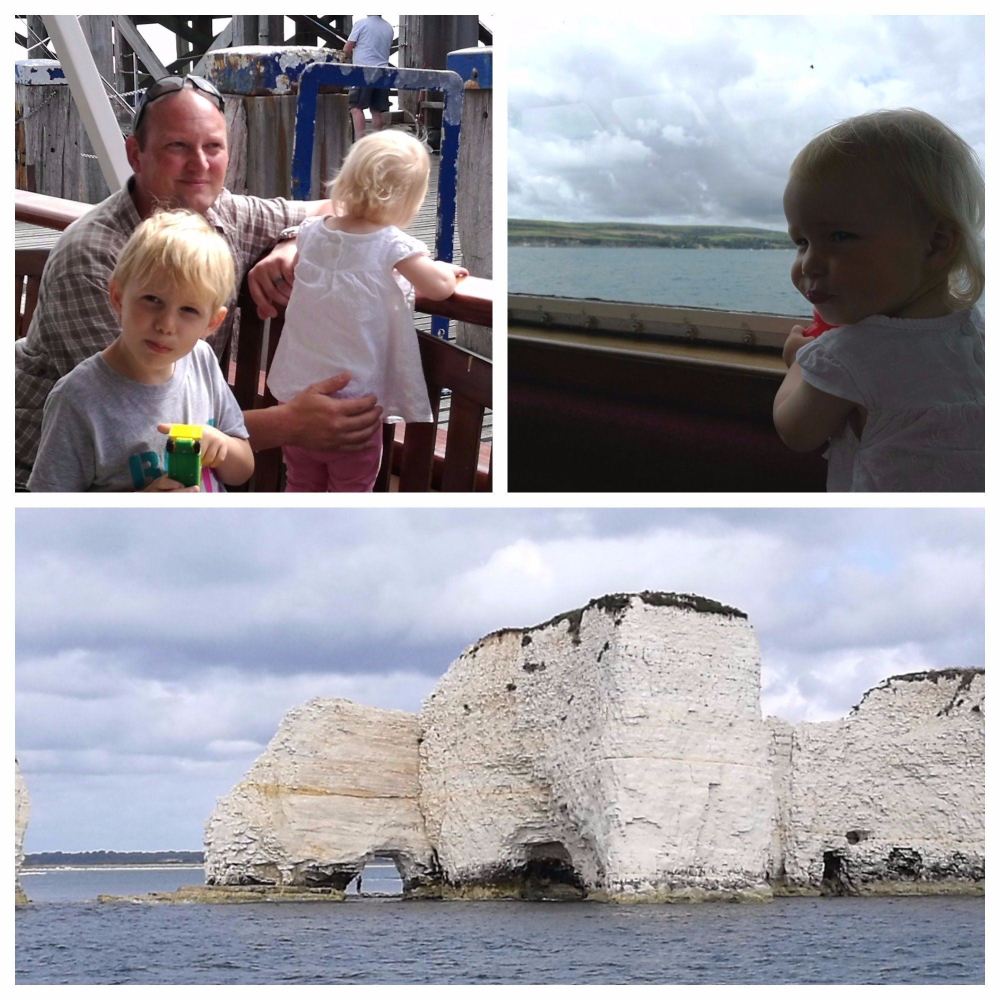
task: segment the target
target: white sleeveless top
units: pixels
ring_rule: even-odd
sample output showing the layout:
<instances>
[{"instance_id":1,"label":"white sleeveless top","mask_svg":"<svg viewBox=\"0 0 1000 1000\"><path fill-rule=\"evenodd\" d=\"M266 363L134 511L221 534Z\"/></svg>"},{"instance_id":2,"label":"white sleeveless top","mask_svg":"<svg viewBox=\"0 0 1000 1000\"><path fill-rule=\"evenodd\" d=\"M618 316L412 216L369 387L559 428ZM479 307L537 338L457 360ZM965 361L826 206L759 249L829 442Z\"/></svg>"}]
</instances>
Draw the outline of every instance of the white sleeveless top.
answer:
<instances>
[{"instance_id":1,"label":"white sleeveless top","mask_svg":"<svg viewBox=\"0 0 1000 1000\"><path fill-rule=\"evenodd\" d=\"M285 402L313 383L343 371L351 372L352 380L337 396L354 397L375 393L385 421L430 422L432 418L413 320L413 286L393 269L396 263L417 254L429 255L427 245L391 225L365 235L329 229L320 218L303 224L298 237L298 260L284 327L266 382L278 402Z\"/></svg>"}]
</instances>

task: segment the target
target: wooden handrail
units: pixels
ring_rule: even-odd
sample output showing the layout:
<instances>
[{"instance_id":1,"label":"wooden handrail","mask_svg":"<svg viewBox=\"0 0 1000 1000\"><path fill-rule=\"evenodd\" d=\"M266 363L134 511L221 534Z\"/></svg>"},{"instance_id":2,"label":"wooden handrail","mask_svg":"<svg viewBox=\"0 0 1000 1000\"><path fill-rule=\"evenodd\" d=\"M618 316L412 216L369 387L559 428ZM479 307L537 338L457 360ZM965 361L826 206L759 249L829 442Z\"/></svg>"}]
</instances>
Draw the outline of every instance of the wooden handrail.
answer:
<instances>
[{"instance_id":1,"label":"wooden handrail","mask_svg":"<svg viewBox=\"0 0 1000 1000\"><path fill-rule=\"evenodd\" d=\"M446 300L434 301L418 297L416 301L417 311L457 320L480 326L492 326L493 288L491 279L470 276L461 280L454 294ZM63 230L90 209L92 205L15 189L15 220L57 230Z\"/></svg>"},{"instance_id":2,"label":"wooden handrail","mask_svg":"<svg viewBox=\"0 0 1000 1000\"><path fill-rule=\"evenodd\" d=\"M62 231L94 206L88 204L15 189L15 220Z\"/></svg>"},{"instance_id":3,"label":"wooden handrail","mask_svg":"<svg viewBox=\"0 0 1000 1000\"><path fill-rule=\"evenodd\" d=\"M493 285L491 279L470 276L461 280L452 296L445 300L434 301L417 296L415 306L418 312L440 316L486 327L492 327L493 297Z\"/></svg>"}]
</instances>

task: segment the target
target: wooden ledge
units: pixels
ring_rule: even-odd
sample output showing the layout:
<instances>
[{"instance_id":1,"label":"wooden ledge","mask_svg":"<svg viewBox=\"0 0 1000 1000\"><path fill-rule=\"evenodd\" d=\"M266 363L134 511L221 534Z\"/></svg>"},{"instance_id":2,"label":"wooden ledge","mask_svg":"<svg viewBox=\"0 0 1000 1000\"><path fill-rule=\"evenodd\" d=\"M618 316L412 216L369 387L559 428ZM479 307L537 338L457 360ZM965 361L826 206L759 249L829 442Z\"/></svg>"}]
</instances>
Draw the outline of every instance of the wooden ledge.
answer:
<instances>
[{"instance_id":1,"label":"wooden ledge","mask_svg":"<svg viewBox=\"0 0 1000 1000\"><path fill-rule=\"evenodd\" d=\"M15 189L15 216L17 220L56 230L63 230L92 208L93 205Z\"/></svg>"}]
</instances>

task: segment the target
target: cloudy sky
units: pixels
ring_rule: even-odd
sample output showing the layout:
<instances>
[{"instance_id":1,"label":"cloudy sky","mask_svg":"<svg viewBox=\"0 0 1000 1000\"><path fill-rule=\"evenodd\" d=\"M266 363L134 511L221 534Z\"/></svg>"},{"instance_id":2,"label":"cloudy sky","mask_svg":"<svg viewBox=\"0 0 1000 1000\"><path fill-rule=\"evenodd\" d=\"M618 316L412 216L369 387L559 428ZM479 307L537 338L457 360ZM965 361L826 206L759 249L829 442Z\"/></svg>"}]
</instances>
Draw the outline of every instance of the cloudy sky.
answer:
<instances>
[{"instance_id":1,"label":"cloudy sky","mask_svg":"<svg viewBox=\"0 0 1000 1000\"><path fill-rule=\"evenodd\" d=\"M33 800L27 850L198 849L208 813L266 745L285 711L315 696L340 696L375 706L416 710L455 656L485 633L502 626L531 626L606 593L647 589L699 593L748 611L763 650L763 711L793 720L835 718L850 710L864 691L889 675L929 668L983 664L983 519L979 511L777 510L510 510L18 510L16 518L16 748Z\"/></svg>"},{"instance_id":2,"label":"cloudy sky","mask_svg":"<svg viewBox=\"0 0 1000 1000\"><path fill-rule=\"evenodd\" d=\"M576 221L617 220L686 224L756 225L784 229L781 199L790 160L810 137L842 118L881 108L915 106L939 117L984 156L984 19L980 17L843 16L685 17L668 13L644 16L634 7L612 17L585 17L541 11L532 15L529 31L519 33L509 55L508 216Z\"/></svg>"}]
</instances>

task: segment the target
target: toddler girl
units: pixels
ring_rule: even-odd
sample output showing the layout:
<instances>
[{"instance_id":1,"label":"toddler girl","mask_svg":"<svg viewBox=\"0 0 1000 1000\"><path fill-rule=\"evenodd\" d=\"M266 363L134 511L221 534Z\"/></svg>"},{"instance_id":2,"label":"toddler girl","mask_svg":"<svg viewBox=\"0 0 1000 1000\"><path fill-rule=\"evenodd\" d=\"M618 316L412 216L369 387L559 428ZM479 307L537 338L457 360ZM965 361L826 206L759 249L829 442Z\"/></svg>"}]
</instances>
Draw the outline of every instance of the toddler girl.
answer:
<instances>
[{"instance_id":1,"label":"toddler girl","mask_svg":"<svg viewBox=\"0 0 1000 1000\"><path fill-rule=\"evenodd\" d=\"M426 245L399 229L411 221L419 209L428 187L429 159L425 146L406 133L390 130L376 133L355 142L329 192L335 214L304 224L299 233L294 283L280 340L268 375L268 386L277 400L286 401L318 380L347 370L352 380L341 395L376 395L387 420L433 421L412 316L414 292L430 299L448 298L466 269L430 259ZM286 489L291 492L363 492L372 490L382 456L380 427L361 450L323 452L285 445Z\"/></svg>"},{"instance_id":2,"label":"toddler girl","mask_svg":"<svg viewBox=\"0 0 1000 1000\"><path fill-rule=\"evenodd\" d=\"M811 140L793 161L783 201L791 237L797 248L791 281L831 328L815 339L806 339L800 326L793 327L782 352L789 369L774 402L774 423L783 441L794 450L813 450L829 440L827 489L833 491L980 491L984 489L984 356L982 315L974 307L984 289L984 181L976 156L964 141L934 117L913 109L876 112L843 121Z\"/></svg>"}]
</instances>

